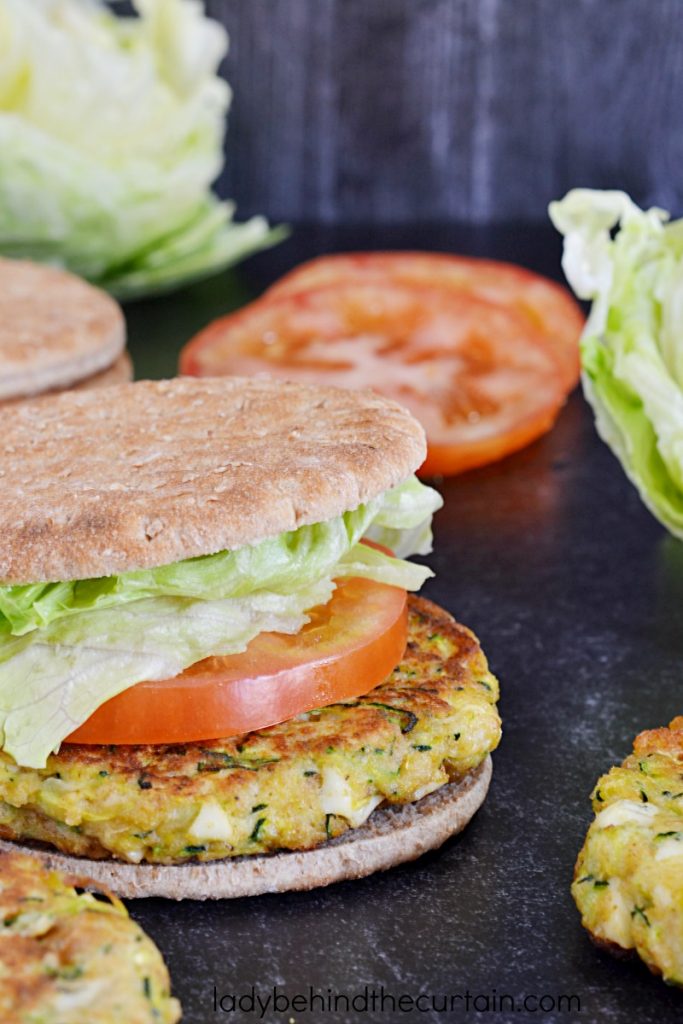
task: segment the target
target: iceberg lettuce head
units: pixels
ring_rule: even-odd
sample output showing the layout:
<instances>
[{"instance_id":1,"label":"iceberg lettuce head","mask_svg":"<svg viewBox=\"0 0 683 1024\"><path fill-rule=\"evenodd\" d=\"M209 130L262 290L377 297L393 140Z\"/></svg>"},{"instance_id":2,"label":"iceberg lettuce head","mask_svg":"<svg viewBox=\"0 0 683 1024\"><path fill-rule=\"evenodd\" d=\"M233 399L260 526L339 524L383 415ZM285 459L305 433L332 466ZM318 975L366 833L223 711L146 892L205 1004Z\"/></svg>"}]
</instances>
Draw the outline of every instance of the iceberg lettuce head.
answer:
<instances>
[{"instance_id":1,"label":"iceberg lettuce head","mask_svg":"<svg viewBox=\"0 0 683 1024\"><path fill-rule=\"evenodd\" d=\"M0 253L61 264L124 298L166 290L219 270L282 236L257 217L239 225L232 222L233 205L219 201L209 188L222 168L225 119L231 90L216 72L228 44L223 26L205 17L199 0L135 0L136 17L116 17L101 0L0 0Z\"/></svg>"}]
</instances>

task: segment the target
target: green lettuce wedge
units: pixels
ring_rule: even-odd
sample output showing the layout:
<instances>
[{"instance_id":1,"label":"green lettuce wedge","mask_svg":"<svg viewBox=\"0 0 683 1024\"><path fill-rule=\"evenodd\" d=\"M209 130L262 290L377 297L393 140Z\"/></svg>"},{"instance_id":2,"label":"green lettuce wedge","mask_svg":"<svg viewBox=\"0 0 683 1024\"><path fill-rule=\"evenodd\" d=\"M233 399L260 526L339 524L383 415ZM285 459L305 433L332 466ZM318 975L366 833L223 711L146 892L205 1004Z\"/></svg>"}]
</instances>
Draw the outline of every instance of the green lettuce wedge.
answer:
<instances>
[{"instance_id":1,"label":"green lettuce wedge","mask_svg":"<svg viewBox=\"0 0 683 1024\"><path fill-rule=\"evenodd\" d=\"M576 189L550 207L551 220L564 236L563 269L577 296L593 302L581 343L584 392L595 413L597 430L616 455L649 509L672 534L683 538L683 221L668 222L668 214L661 209L640 210L624 192Z\"/></svg>"}]
</instances>

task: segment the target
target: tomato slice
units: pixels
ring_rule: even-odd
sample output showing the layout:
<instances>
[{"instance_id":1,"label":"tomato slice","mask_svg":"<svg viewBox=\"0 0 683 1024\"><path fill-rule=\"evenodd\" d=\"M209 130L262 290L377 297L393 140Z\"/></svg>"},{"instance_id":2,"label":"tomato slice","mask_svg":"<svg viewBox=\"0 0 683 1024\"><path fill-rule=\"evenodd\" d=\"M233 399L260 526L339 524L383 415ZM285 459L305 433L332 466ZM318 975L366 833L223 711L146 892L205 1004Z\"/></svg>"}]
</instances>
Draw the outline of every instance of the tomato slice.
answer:
<instances>
[{"instance_id":1,"label":"tomato slice","mask_svg":"<svg viewBox=\"0 0 683 1024\"><path fill-rule=\"evenodd\" d=\"M325 255L303 264L287 274L271 287L265 297L270 299L332 285L356 282L370 283L379 281L456 290L514 310L525 318L531 326L547 338L558 361L565 386L570 391L578 382L580 370L579 339L584 323L583 313L566 288L544 277L519 266L504 262L440 253L412 252L369 252Z\"/></svg>"},{"instance_id":2,"label":"tomato slice","mask_svg":"<svg viewBox=\"0 0 683 1024\"><path fill-rule=\"evenodd\" d=\"M385 680L403 656L407 638L407 598L404 590L360 578L340 580L330 602L310 612L311 620L296 636L268 632L257 636L243 654L205 659L170 680L140 683L104 703L66 742L92 744L142 744L181 743L239 735L285 721L304 711L365 694Z\"/></svg>"},{"instance_id":3,"label":"tomato slice","mask_svg":"<svg viewBox=\"0 0 683 1024\"><path fill-rule=\"evenodd\" d=\"M212 324L190 342L181 355L181 372L195 375L259 374L351 388L370 387L408 407L426 429L429 452L422 474L455 473L498 459L522 447L550 428L566 396L566 388L545 339L514 311L459 292L377 282L340 284L255 303Z\"/></svg>"}]
</instances>

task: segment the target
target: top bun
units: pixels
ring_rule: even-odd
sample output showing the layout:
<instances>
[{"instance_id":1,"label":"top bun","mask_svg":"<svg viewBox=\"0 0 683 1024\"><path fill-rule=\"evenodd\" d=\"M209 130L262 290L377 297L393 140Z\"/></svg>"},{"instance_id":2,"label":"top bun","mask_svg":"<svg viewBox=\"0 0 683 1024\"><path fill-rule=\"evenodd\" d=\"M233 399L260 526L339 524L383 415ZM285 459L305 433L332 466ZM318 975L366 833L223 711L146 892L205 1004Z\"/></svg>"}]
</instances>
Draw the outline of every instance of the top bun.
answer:
<instances>
[{"instance_id":1,"label":"top bun","mask_svg":"<svg viewBox=\"0 0 683 1024\"><path fill-rule=\"evenodd\" d=\"M68 387L111 366L123 350L125 343L125 322L118 304L107 294L68 272L44 265L0 258L0 401Z\"/></svg>"},{"instance_id":2,"label":"top bun","mask_svg":"<svg viewBox=\"0 0 683 1024\"><path fill-rule=\"evenodd\" d=\"M0 409L0 434L4 451L0 471L0 581L12 584L105 576L241 547L298 527L336 517L405 480L424 460L426 448L422 426L400 405L374 394L251 378L222 377L145 381L92 391L70 392Z\"/></svg>"}]
</instances>

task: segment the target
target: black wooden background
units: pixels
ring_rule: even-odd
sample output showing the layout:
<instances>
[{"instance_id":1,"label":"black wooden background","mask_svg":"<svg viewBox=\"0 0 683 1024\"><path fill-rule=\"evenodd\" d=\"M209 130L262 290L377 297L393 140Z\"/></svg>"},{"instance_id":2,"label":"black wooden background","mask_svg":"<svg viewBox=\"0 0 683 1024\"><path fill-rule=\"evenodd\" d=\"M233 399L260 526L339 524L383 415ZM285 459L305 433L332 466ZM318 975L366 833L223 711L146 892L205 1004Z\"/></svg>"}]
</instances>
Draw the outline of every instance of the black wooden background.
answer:
<instances>
[{"instance_id":1,"label":"black wooden background","mask_svg":"<svg viewBox=\"0 0 683 1024\"><path fill-rule=\"evenodd\" d=\"M235 92L227 142L227 167L218 187L238 201L241 214L264 212L273 218L341 223L457 220L477 222L544 219L548 201L575 185L626 188L641 203L655 202L683 213L683 0L208 0L208 10L228 27L232 45L224 68Z\"/></svg>"}]
</instances>

